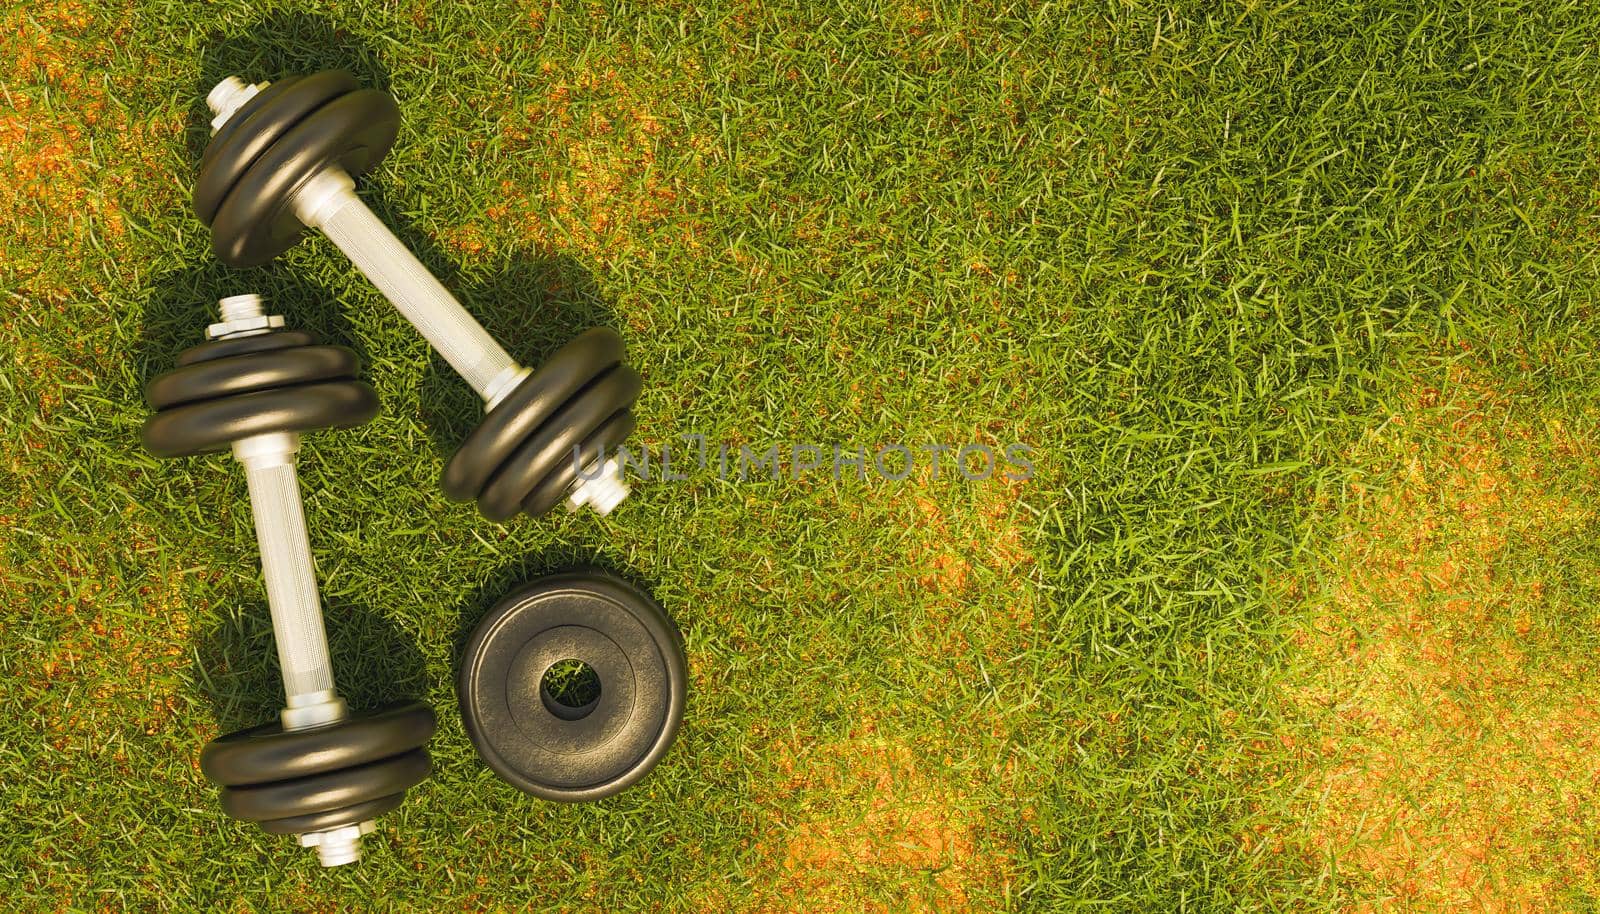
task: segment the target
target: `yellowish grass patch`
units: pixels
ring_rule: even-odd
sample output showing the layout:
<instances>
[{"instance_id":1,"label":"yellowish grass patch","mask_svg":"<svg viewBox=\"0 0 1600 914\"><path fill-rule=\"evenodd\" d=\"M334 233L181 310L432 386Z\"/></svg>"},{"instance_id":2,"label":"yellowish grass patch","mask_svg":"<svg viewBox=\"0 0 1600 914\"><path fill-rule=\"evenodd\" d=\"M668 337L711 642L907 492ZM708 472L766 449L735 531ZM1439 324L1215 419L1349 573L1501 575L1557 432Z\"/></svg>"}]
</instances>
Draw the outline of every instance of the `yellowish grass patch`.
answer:
<instances>
[{"instance_id":1,"label":"yellowish grass patch","mask_svg":"<svg viewBox=\"0 0 1600 914\"><path fill-rule=\"evenodd\" d=\"M1286 738L1303 770L1286 845L1299 854L1337 866L1360 909L1513 911L1558 909L1577 892L1593 893L1600 818L1592 801L1600 782L1600 695L1591 658L1562 648L1563 624L1596 625L1597 615L1549 586L1566 540L1586 534L1594 506L1558 481L1573 462L1600 474L1600 442L1593 427L1578 431L1555 419L1539 420L1514 410L1507 396L1459 370L1438 389L1421 389L1384 428L1361 443L1357 457L1377 475L1395 480L1366 497L1345 525L1323 570L1327 580L1315 625L1301 640L1299 678L1288 694L1303 728Z\"/></svg>"}]
</instances>

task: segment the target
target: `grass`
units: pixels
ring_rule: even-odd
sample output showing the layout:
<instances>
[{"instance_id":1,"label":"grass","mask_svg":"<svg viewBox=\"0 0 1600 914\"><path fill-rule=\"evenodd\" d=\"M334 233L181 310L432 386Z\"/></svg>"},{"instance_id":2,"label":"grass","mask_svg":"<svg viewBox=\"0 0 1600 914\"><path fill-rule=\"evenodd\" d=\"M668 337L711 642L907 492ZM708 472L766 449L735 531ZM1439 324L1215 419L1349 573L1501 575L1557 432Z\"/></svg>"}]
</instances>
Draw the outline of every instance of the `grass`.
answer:
<instances>
[{"instance_id":1,"label":"grass","mask_svg":"<svg viewBox=\"0 0 1600 914\"><path fill-rule=\"evenodd\" d=\"M210 4L83 2L13 5L0 12L0 334L4 347L0 480L0 891L9 910L1023 911L1593 909L1595 745L1597 360L1599 9L1577 2L1306 0L1279 4ZM268 269L218 267L185 201L204 136L203 90L232 71L260 79L336 65L396 94L405 117L398 145L362 193L511 352L533 364L586 325L619 327L646 381L637 439L659 447L698 433L714 444L1029 444L1032 479L970 481L921 460L907 478L645 482L617 513L492 525L438 494L439 468L480 414L471 394L325 240L310 239ZM361 866L322 873L303 850L222 817L195 764L206 739L273 714L278 690L241 473L223 458L159 462L138 449L142 384L199 339L216 297L260 291L294 322L359 350L386 411L365 428L313 436L301 472L341 688L358 708L418 695L442 710L433 777L382 823ZM683 735L656 773L621 797L580 807L535 802L495 779L473 755L454 710L454 663L472 624L516 581L587 562L647 585L685 631L693 680Z\"/></svg>"}]
</instances>

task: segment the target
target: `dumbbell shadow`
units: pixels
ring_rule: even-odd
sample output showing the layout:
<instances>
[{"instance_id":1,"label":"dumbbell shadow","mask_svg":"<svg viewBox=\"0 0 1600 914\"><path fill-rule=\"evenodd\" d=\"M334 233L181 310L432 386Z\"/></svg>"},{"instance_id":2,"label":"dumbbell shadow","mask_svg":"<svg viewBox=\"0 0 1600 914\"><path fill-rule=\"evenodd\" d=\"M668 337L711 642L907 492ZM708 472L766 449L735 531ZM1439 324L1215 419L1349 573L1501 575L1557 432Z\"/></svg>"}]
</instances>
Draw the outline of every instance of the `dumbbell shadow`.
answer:
<instances>
[{"instance_id":1,"label":"dumbbell shadow","mask_svg":"<svg viewBox=\"0 0 1600 914\"><path fill-rule=\"evenodd\" d=\"M255 599L240 606L222 621L198 636L192 674L210 704L220 732L226 733L276 718L282 704L282 688L269 612L264 600ZM427 693L426 662L413 639L379 611L335 600L325 601L325 620L337 689L353 709L368 709ZM242 591L254 594L254 582L241 586Z\"/></svg>"},{"instance_id":2,"label":"dumbbell shadow","mask_svg":"<svg viewBox=\"0 0 1600 914\"><path fill-rule=\"evenodd\" d=\"M364 196L407 246L456 295L479 322L522 364L538 367L559 348L590 327L616 327L617 315L600 291L592 274L577 260L564 254L540 255L520 249L484 265L462 265L404 215L381 187L381 179L370 183ZM483 402L438 353L430 351L429 367L417 390L421 419L438 454L447 459L483 419Z\"/></svg>"}]
</instances>

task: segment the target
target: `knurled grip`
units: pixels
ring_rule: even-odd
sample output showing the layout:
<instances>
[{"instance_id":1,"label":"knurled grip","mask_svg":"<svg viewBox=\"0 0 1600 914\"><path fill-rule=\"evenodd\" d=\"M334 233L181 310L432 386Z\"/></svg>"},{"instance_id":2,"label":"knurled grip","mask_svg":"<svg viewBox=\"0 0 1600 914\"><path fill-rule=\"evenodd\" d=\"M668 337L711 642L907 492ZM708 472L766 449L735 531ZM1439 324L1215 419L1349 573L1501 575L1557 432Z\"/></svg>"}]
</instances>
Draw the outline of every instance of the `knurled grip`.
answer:
<instances>
[{"instance_id":1,"label":"knurled grip","mask_svg":"<svg viewBox=\"0 0 1600 914\"><path fill-rule=\"evenodd\" d=\"M342 190L342 198L319 209L318 226L369 280L377 287L481 397L489 399L492 381L518 366L506 352L364 204L351 190Z\"/></svg>"},{"instance_id":2,"label":"knurled grip","mask_svg":"<svg viewBox=\"0 0 1600 914\"><path fill-rule=\"evenodd\" d=\"M295 467L289 462L263 467L244 462L276 644L286 695L290 697L333 690L333 677Z\"/></svg>"}]
</instances>

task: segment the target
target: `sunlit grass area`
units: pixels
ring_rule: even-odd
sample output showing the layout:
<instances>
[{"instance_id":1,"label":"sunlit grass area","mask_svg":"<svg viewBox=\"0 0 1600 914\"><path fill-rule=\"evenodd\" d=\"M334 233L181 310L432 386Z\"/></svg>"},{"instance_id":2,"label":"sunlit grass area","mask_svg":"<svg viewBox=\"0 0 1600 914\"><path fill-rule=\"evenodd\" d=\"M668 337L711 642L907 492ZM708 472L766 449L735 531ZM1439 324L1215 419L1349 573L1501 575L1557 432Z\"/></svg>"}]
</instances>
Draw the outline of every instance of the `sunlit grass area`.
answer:
<instances>
[{"instance_id":1,"label":"sunlit grass area","mask_svg":"<svg viewBox=\"0 0 1600 914\"><path fill-rule=\"evenodd\" d=\"M1352 2L1139 4L418 3L15 4L0 14L0 683L0 892L6 910L909 912L1267 910L1587 910L1597 904L1597 471L1600 11L1582 4ZM316 237L260 270L222 268L187 200L208 123L203 94L228 73L262 81L329 66L394 93L404 117L399 142L360 192L515 357L534 365L585 326L615 326L645 379L636 441L655 450L692 447L911 449L910 472L688 473L645 480L617 511L493 524L439 494L439 470L482 413L475 396L329 243ZM434 775L380 823L361 865L322 872L309 852L223 816L196 763L207 739L272 717L281 699L242 473L224 457L159 462L139 448L143 384L201 338L219 297L248 291L362 358L384 410L370 425L310 436L300 469L341 689L356 708L419 696L440 710ZM536 801L495 778L471 751L452 686L470 627L517 582L580 564L610 569L651 590L686 635L692 680L682 737L652 776L618 798L571 807ZM960 473L936 448L1025 446L1032 472Z\"/></svg>"}]
</instances>

